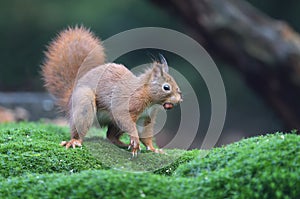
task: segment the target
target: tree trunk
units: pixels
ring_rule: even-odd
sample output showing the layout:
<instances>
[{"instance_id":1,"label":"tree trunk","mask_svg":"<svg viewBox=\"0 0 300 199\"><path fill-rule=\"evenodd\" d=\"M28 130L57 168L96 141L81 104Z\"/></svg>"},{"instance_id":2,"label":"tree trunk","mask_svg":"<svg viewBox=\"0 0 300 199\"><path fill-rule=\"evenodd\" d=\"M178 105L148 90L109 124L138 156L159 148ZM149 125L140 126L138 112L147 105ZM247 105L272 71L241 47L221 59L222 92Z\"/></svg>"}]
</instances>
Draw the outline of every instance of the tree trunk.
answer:
<instances>
[{"instance_id":1,"label":"tree trunk","mask_svg":"<svg viewBox=\"0 0 300 199\"><path fill-rule=\"evenodd\" d=\"M287 128L291 129L300 128L300 38L298 34L284 22L272 19L256 9L246 2L241 0L151 0L171 12L176 16L182 17L190 27L195 39L204 46L209 53L229 63L239 71L247 81L248 85L252 88L279 114Z\"/></svg>"}]
</instances>

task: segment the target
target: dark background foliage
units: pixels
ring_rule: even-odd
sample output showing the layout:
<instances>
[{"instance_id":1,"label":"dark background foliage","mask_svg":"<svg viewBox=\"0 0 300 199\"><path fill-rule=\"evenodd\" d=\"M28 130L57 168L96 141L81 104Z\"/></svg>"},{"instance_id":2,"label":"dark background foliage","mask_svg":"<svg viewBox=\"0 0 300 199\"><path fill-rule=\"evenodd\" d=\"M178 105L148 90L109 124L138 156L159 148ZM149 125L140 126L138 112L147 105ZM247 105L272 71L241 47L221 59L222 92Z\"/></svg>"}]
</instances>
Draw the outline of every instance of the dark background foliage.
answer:
<instances>
[{"instance_id":1,"label":"dark background foliage","mask_svg":"<svg viewBox=\"0 0 300 199\"><path fill-rule=\"evenodd\" d=\"M101 1L97 0L81 1L61 1L57 0L47 1L27 0L21 1L15 0L1 1L0 12L0 37L1 41L0 50L0 92L6 92L23 91L44 92L43 83L40 73L40 66L43 61L43 52L48 44L57 34L61 30L68 26L83 25L90 27L94 33L104 39L123 31L134 28L152 26L170 28L188 34L188 29L181 20L169 14L149 1L132 0L120 1ZM222 75L225 84L228 100L228 109L224 132L226 136L222 136L223 142L236 140L244 136L273 132L277 130L285 130L281 122L274 113L253 91L249 89L236 71L219 61L215 60ZM283 20L290 24L296 31L300 31L300 21L298 12L300 8L300 2L294 1L264 0L249 0L250 3L270 16L277 19ZM202 121L200 125L204 132L207 127L209 120L209 98L205 84L196 87L199 97ZM151 58L143 51L141 52L131 53L118 60L129 66L150 62ZM171 65L176 66L180 64L185 65L184 61L166 52ZM186 75L193 72L187 70ZM191 83L199 83L197 79Z\"/></svg>"}]
</instances>

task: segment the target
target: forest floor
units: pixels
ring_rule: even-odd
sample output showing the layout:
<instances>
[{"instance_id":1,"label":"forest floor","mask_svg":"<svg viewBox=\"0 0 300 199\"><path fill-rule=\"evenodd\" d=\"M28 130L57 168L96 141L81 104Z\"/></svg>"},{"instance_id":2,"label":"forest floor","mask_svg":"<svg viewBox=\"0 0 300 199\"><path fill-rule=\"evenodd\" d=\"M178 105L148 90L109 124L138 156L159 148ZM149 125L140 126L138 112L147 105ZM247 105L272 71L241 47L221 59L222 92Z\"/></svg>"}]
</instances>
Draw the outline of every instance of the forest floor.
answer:
<instances>
[{"instance_id":1,"label":"forest floor","mask_svg":"<svg viewBox=\"0 0 300 199\"><path fill-rule=\"evenodd\" d=\"M71 149L67 150L59 145L60 141L69 139L69 131L67 127L61 127L40 123L28 123L16 123L0 124L0 198L300 198L300 137L296 131L288 133L278 133L244 139L238 142L225 146L208 150L195 150L187 151L176 149L166 149L164 154L156 154L143 149L137 158L132 159L130 151L116 147L104 138L104 131L93 129L85 141L82 148ZM129 141L125 136L124 141Z\"/></svg>"}]
</instances>

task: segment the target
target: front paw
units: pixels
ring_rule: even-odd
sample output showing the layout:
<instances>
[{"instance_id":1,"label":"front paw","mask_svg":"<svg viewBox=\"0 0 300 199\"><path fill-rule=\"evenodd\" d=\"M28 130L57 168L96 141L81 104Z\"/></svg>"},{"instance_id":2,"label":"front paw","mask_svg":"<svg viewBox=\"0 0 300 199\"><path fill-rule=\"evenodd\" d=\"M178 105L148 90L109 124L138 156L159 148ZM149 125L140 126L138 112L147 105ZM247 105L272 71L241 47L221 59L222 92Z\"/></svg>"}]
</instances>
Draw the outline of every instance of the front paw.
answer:
<instances>
[{"instance_id":1,"label":"front paw","mask_svg":"<svg viewBox=\"0 0 300 199\"><path fill-rule=\"evenodd\" d=\"M155 153L164 154L164 151L161 149L157 149L153 147L147 146L147 150L151 151Z\"/></svg>"},{"instance_id":2,"label":"front paw","mask_svg":"<svg viewBox=\"0 0 300 199\"><path fill-rule=\"evenodd\" d=\"M62 141L60 145L63 146L67 147L65 148L67 149L71 147L72 145L72 148L76 148L76 146L78 147L82 147L82 140L78 139L72 139L69 141Z\"/></svg>"},{"instance_id":3,"label":"front paw","mask_svg":"<svg viewBox=\"0 0 300 199\"><path fill-rule=\"evenodd\" d=\"M132 149L132 158L138 157L137 156L138 151L139 151L141 150L139 142L139 137L130 136L130 144L128 148L128 149Z\"/></svg>"}]
</instances>

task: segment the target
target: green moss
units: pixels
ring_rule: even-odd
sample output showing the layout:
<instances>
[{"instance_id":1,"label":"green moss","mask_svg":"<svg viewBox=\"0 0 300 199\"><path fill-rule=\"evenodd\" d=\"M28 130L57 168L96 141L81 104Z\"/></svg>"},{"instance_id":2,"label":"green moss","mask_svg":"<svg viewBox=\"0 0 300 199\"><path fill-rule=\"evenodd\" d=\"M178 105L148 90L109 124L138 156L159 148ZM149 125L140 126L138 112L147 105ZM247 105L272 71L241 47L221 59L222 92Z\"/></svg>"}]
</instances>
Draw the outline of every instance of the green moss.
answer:
<instances>
[{"instance_id":1,"label":"green moss","mask_svg":"<svg viewBox=\"0 0 300 199\"><path fill-rule=\"evenodd\" d=\"M159 154L142 151L136 159L131 159L131 154L129 150L119 148L104 139L105 131L99 131L99 129L91 129L91 135L99 134L99 137L90 137L84 140L84 146L80 148L66 150L64 147L59 146L60 141L69 139L69 129L49 125L33 123L19 123L17 124L4 124L0 125L0 131L1 135L0 140L0 175L5 177L16 176L29 172L40 173L67 172L73 173L85 170L94 169L110 168L113 169L137 172L154 171L167 167L173 168L172 172L177 168L179 163L185 162L190 160L198 154L194 153L192 157L191 152L187 152L183 150L166 150L164 154ZM171 174L171 170L165 173Z\"/></svg>"},{"instance_id":2,"label":"green moss","mask_svg":"<svg viewBox=\"0 0 300 199\"><path fill-rule=\"evenodd\" d=\"M290 196L293 198L300 198L300 136L295 134L286 134L278 133L274 135L269 135L246 139L222 148L213 149L205 158L197 158L186 164L181 165L176 171L175 176L193 177L196 180L202 181L202 186L210 190L217 190L219 191L209 192L208 196L217 196L223 198L282 198ZM202 190L199 190L199 195Z\"/></svg>"},{"instance_id":3,"label":"green moss","mask_svg":"<svg viewBox=\"0 0 300 199\"><path fill-rule=\"evenodd\" d=\"M158 154L142 151L137 159L129 160L130 154L127 150L121 150L103 139L104 131L99 133L102 137L90 137L85 140L84 147L80 148L67 150L59 145L60 141L69 139L69 129L49 125L30 123L0 125L0 198L300 198L300 136L295 134L284 134L280 133L247 139L221 148L215 148L209 151L194 150L190 151L176 150L165 150L166 154ZM140 173L132 172L123 172L128 171L153 171Z\"/></svg>"},{"instance_id":4,"label":"green moss","mask_svg":"<svg viewBox=\"0 0 300 199\"><path fill-rule=\"evenodd\" d=\"M33 198L112 198L181 198L185 195L184 188L188 188L186 185L186 180L182 178L178 179L172 179L169 177L165 177L148 173L140 174L136 173L120 172L111 170L103 171L87 171L71 175L61 175L57 174L49 175L28 175L21 178L18 177L10 179L3 183L0 189L0 194L1 198L18 198L26 196ZM180 187L181 183L183 183L182 189Z\"/></svg>"},{"instance_id":5,"label":"green moss","mask_svg":"<svg viewBox=\"0 0 300 199\"><path fill-rule=\"evenodd\" d=\"M179 149L169 150L164 150L164 154L159 154L143 150L138 154L138 158L131 159L132 155L131 152L125 149L121 149L104 139L100 137L93 137L85 140L84 145L94 157L102 162L104 166L117 170L120 170L134 172L151 172L156 171L156 173L164 174L169 175L183 162L187 162L196 157L200 150L191 151L177 150Z\"/></svg>"},{"instance_id":6,"label":"green moss","mask_svg":"<svg viewBox=\"0 0 300 199\"><path fill-rule=\"evenodd\" d=\"M76 150L67 150L63 147L59 147L59 143L63 140L69 139L68 128L61 128L50 125L37 124L31 123L21 123L19 124L11 124L1 125L0 135L0 175L5 177L16 176L31 172L38 173L69 172L71 173L89 169L102 169L101 162L96 159L84 148Z\"/></svg>"},{"instance_id":7,"label":"green moss","mask_svg":"<svg viewBox=\"0 0 300 199\"><path fill-rule=\"evenodd\" d=\"M178 154L176 155L172 155L175 157L179 157L173 161L172 164L167 165L161 168L155 170L154 173L157 174L168 176L174 175L173 174L180 165L188 162L192 160L201 155L206 153L206 151L195 150L187 151L182 155L180 156L178 155L181 153L182 154L182 151L180 150L173 149L166 152L170 154L174 153L175 154L179 152L181 152Z\"/></svg>"}]
</instances>

